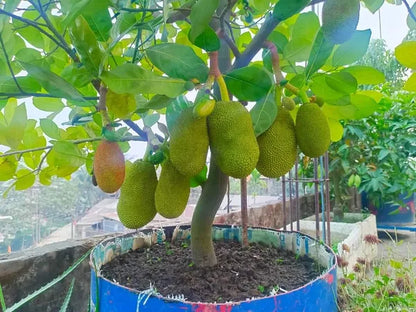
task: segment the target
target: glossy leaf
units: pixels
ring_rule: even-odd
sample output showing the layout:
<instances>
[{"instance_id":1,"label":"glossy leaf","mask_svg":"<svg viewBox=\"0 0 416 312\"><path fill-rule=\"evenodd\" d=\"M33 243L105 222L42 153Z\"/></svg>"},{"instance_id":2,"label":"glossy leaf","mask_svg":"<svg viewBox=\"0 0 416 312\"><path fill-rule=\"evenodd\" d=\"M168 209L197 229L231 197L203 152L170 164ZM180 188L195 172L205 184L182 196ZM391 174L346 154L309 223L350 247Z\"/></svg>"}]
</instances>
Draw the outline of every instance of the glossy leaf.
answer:
<instances>
[{"instance_id":1,"label":"glossy leaf","mask_svg":"<svg viewBox=\"0 0 416 312\"><path fill-rule=\"evenodd\" d=\"M5 108L4 114L5 120L5 124L0 123L0 144L13 148L17 148L23 138L27 122L27 117L26 106L23 104L16 106L18 104L12 103L14 104L8 103Z\"/></svg>"},{"instance_id":2,"label":"glossy leaf","mask_svg":"<svg viewBox=\"0 0 416 312\"><path fill-rule=\"evenodd\" d=\"M383 5L384 1L385 0L363 0L364 3L367 8L373 13L374 13Z\"/></svg>"},{"instance_id":3,"label":"glossy leaf","mask_svg":"<svg viewBox=\"0 0 416 312\"><path fill-rule=\"evenodd\" d=\"M62 7L63 5L63 11L66 12L62 22L62 28L65 29L74 22L75 18L77 17L83 12L90 1L91 0L80 0L71 5L71 7L66 8L64 3L67 2L65 1L60 1L63 2Z\"/></svg>"},{"instance_id":4,"label":"glossy leaf","mask_svg":"<svg viewBox=\"0 0 416 312\"><path fill-rule=\"evenodd\" d=\"M151 101L146 101L142 103L139 104L138 108L141 109L150 109L157 110L162 109L167 107L173 99L169 97L162 95L155 95L149 100Z\"/></svg>"},{"instance_id":5,"label":"glossy leaf","mask_svg":"<svg viewBox=\"0 0 416 312\"><path fill-rule=\"evenodd\" d=\"M20 87L24 92L31 93L31 92L35 93L41 90L41 87L37 80L33 77L27 76L20 77L16 77L15 81L12 77L8 76L0 76L0 92L9 93L15 93L17 94L22 93L16 84L16 81L18 83Z\"/></svg>"},{"instance_id":6,"label":"glossy leaf","mask_svg":"<svg viewBox=\"0 0 416 312\"><path fill-rule=\"evenodd\" d=\"M332 142L336 142L342 139L344 130L343 127L339 121L331 118L328 118L328 123L330 130L330 134L331 140Z\"/></svg>"},{"instance_id":7,"label":"glossy leaf","mask_svg":"<svg viewBox=\"0 0 416 312\"><path fill-rule=\"evenodd\" d=\"M337 91L346 95L350 94L356 91L357 87L357 80L350 74L346 72L336 72L326 76L325 79L326 82L329 87Z\"/></svg>"},{"instance_id":8,"label":"glossy leaf","mask_svg":"<svg viewBox=\"0 0 416 312\"><path fill-rule=\"evenodd\" d=\"M265 97L258 101L250 111L251 118L253 123L253 126L256 137L260 135L270 127L273 123L276 118L277 114L277 105L275 99L275 93L272 87L269 93Z\"/></svg>"},{"instance_id":9,"label":"glossy leaf","mask_svg":"<svg viewBox=\"0 0 416 312\"><path fill-rule=\"evenodd\" d=\"M219 0L197 0L195 4L192 6L190 16L191 25L191 29L189 35L191 42L195 42L195 40L199 35L203 33L208 26L211 20L213 14L217 8L219 4Z\"/></svg>"},{"instance_id":10,"label":"glossy leaf","mask_svg":"<svg viewBox=\"0 0 416 312\"><path fill-rule=\"evenodd\" d=\"M61 112L65 106L60 98L50 98L34 97L33 100L33 104L37 109L48 112Z\"/></svg>"},{"instance_id":11,"label":"glossy leaf","mask_svg":"<svg viewBox=\"0 0 416 312\"><path fill-rule=\"evenodd\" d=\"M4 4L3 10L4 10L7 12L13 12L17 7L21 0L7 0L9 1L5 1ZM3 30L4 25L8 20L9 19L7 15L3 14L0 14L0 32L4 31Z\"/></svg>"},{"instance_id":12,"label":"glossy leaf","mask_svg":"<svg viewBox=\"0 0 416 312\"><path fill-rule=\"evenodd\" d=\"M136 109L136 100L132 94L121 94L115 93L111 90L108 90L106 97L106 105L109 112L115 119L121 118L122 119L129 118L133 114Z\"/></svg>"},{"instance_id":13,"label":"glossy leaf","mask_svg":"<svg viewBox=\"0 0 416 312\"><path fill-rule=\"evenodd\" d=\"M220 41L214 30L210 27L206 27L204 31L195 38L193 42L196 46L208 52L216 51L219 50L220 46Z\"/></svg>"},{"instance_id":14,"label":"glossy leaf","mask_svg":"<svg viewBox=\"0 0 416 312\"><path fill-rule=\"evenodd\" d=\"M108 2L101 0L90 0L86 9L83 11L83 15L90 27L98 41L106 42L110 36L110 31L112 27L112 23L110 14L108 8Z\"/></svg>"},{"instance_id":15,"label":"glossy leaf","mask_svg":"<svg viewBox=\"0 0 416 312\"><path fill-rule=\"evenodd\" d=\"M354 76L357 81L358 84L379 84L384 82L385 81L385 77L383 73L373 67L360 65L354 65L356 66L351 66L346 68L341 71L343 72L347 72Z\"/></svg>"},{"instance_id":16,"label":"glossy leaf","mask_svg":"<svg viewBox=\"0 0 416 312\"><path fill-rule=\"evenodd\" d=\"M17 162L15 161L11 158L5 157L1 157L0 160L0 181L6 181L12 179L15 174L17 167Z\"/></svg>"},{"instance_id":17,"label":"glossy leaf","mask_svg":"<svg viewBox=\"0 0 416 312\"><path fill-rule=\"evenodd\" d=\"M34 183L36 178L34 174L34 173L27 169L21 169L16 172L16 174L17 178L15 184L15 189L18 190L24 190L30 188Z\"/></svg>"},{"instance_id":18,"label":"glossy leaf","mask_svg":"<svg viewBox=\"0 0 416 312\"><path fill-rule=\"evenodd\" d=\"M166 113L166 118L167 126L170 131L175 124L177 119L183 110L184 110L192 105L184 96L180 96L173 100L172 100L167 108Z\"/></svg>"},{"instance_id":19,"label":"glossy leaf","mask_svg":"<svg viewBox=\"0 0 416 312\"><path fill-rule=\"evenodd\" d=\"M107 86L115 92L121 94L125 93L134 94L140 93L155 94L162 94L172 98L182 94L185 90L185 80L163 77L134 64L128 63L121 65L111 71L102 72L101 78Z\"/></svg>"},{"instance_id":20,"label":"glossy leaf","mask_svg":"<svg viewBox=\"0 0 416 312\"><path fill-rule=\"evenodd\" d=\"M416 69L416 58L414 57L416 54L416 41L408 41L402 43L395 48L395 55L398 61L404 66L412 69Z\"/></svg>"},{"instance_id":21,"label":"glossy leaf","mask_svg":"<svg viewBox=\"0 0 416 312\"><path fill-rule=\"evenodd\" d=\"M353 94L352 96L351 94L351 104L355 106L358 110L355 115L356 120L357 119L364 118L369 116L375 112L377 108L377 102L372 98L368 96L364 95L357 94Z\"/></svg>"},{"instance_id":22,"label":"glossy leaf","mask_svg":"<svg viewBox=\"0 0 416 312\"><path fill-rule=\"evenodd\" d=\"M300 12L301 11L309 4L310 0L279 0L275 6L273 12L273 16L279 20L280 21L286 20L288 18Z\"/></svg>"},{"instance_id":23,"label":"glossy leaf","mask_svg":"<svg viewBox=\"0 0 416 312\"><path fill-rule=\"evenodd\" d=\"M152 63L158 68L172 78L179 78L185 80L191 80L195 78L200 82L205 82L208 76L208 68L205 63L195 53L191 47L185 45L179 44L165 43L167 44L162 44L156 45L146 50L146 53Z\"/></svg>"},{"instance_id":24,"label":"glossy leaf","mask_svg":"<svg viewBox=\"0 0 416 312\"><path fill-rule=\"evenodd\" d=\"M330 56L332 52L334 45L333 43L326 39L322 31L319 31L315 38L312 48L305 71L306 78L309 79L310 76L316 72L325 64L327 60Z\"/></svg>"},{"instance_id":25,"label":"glossy leaf","mask_svg":"<svg viewBox=\"0 0 416 312\"><path fill-rule=\"evenodd\" d=\"M358 30L354 32L351 38L347 41L341 44L335 51L332 60L332 66L341 66L354 63L360 59L364 56L367 50L370 41L371 33L371 29L359 31Z\"/></svg>"},{"instance_id":26,"label":"glossy leaf","mask_svg":"<svg viewBox=\"0 0 416 312\"><path fill-rule=\"evenodd\" d=\"M70 28L70 33L73 45L74 45L81 58L82 63L84 64L86 68L94 77L98 77L104 60L105 56L104 52L95 35L88 23L83 16L78 16L74 21Z\"/></svg>"},{"instance_id":27,"label":"glossy leaf","mask_svg":"<svg viewBox=\"0 0 416 312\"><path fill-rule=\"evenodd\" d=\"M319 19L317 15L313 12L308 12L299 15L293 27L292 34L292 38L285 46L283 51L284 57L288 60L293 62L300 61L305 61L308 59L313 43L315 37L320 27Z\"/></svg>"},{"instance_id":28,"label":"glossy leaf","mask_svg":"<svg viewBox=\"0 0 416 312\"><path fill-rule=\"evenodd\" d=\"M272 81L270 77L264 69L254 66L250 66L234 70L225 75L225 81L230 92L234 95L240 100L254 101L258 100L267 95L272 85Z\"/></svg>"},{"instance_id":29,"label":"glossy leaf","mask_svg":"<svg viewBox=\"0 0 416 312\"><path fill-rule=\"evenodd\" d=\"M85 158L82 152L77 145L70 142L62 141L54 142L54 146L50 152L47 157L47 161L49 165L56 168L56 175L60 177L66 177L76 171L80 166L84 164Z\"/></svg>"},{"instance_id":30,"label":"glossy leaf","mask_svg":"<svg viewBox=\"0 0 416 312\"><path fill-rule=\"evenodd\" d=\"M40 126L43 132L49 137L53 139L59 140L61 138L60 133L60 131L58 127L52 120L45 118L44 119L40 119Z\"/></svg>"},{"instance_id":31,"label":"glossy leaf","mask_svg":"<svg viewBox=\"0 0 416 312\"><path fill-rule=\"evenodd\" d=\"M411 75L405 83L403 89L408 91L415 92L416 90L416 73L412 73Z\"/></svg>"},{"instance_id":32,"label":"glossy leaf","mask_svg":"<svg viewBox=\"0 0 416 312\"><path fill-rule=\"evenodd\" d=\"M342 90L343 88L342 84L343 84L342 80L337 82L337 77L341 79L343 74L347 74L354 79L353 76L347 73L335 73L337 74L332 80L332 85L336 86L336 88L332 88L328 83L331 78L327 79L328 74L317 74L312 77L311 82L311 89L314 95L318 96L324 99L325 101L330 100L336 100L349 94L346 90ZM339 87L338 89L339 84L341 84Z\"/></svg>"},{"instance_id":33,"label":"glossy leaf","mask_svg":"<svg viewBox=\"0 0 416 312\"><path fill-rule=\"evenodd\" d=\"M46 91L55 96L62 98L74 99L75 100L84 101L82 96L75 87L74 87L65 80L56 74L42 67L33 64L21 62L22 65L29 75L38 80L38 81Z\"/></svg>"}]
</instances>

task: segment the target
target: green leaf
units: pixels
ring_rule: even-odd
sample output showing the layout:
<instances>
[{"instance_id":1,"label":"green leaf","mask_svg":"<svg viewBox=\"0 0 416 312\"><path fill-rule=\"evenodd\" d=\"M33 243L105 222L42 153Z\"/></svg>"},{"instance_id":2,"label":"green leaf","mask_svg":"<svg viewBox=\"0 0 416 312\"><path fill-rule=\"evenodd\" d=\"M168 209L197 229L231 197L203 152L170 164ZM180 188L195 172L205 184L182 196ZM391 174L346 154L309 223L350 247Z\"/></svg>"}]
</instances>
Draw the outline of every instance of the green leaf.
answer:
<instances>
[{"instance_id":1,"label":"green leaf","mask_svg":"<svg viewBox=\"0 0 416 312\"><path fill-rule=\"evenodd\" d=\"M359 119L367 117L374 113L377 109L377 102L371 97L361 94L352 94L351 97L351 104L357 108L358 110L355 114L355 119Z\"/></svg>"},{"instance_id":2,"label":"green leaf","mask_svg":"<svg viewBox=\"0 0 416 312\"><path fill-rule=\"evenodd\" d=\"M17 148L21 142L23 138L27 122L27 115L25 103L18 106L10 104L7 104L5 110L6 124L0 124L0 144L8 146L12 148Z\"/></svg>"},{"instance_id":3,"label":"green leaf","mask_svg":"<svg viewBox=\"0 0 416 312\"><path fill-rule=\"evenodd\" d=\"M195 40L208 26L211 20L212 16L217 8L219 4L219 0L197 0L195 4L192 6L190 16L191 25L191 29L189 35L191 42L195 42Z\"/></svg>"},{"instance_id":4,"label":"green leaf","mask_svg":"<svg viewBox=\"0 0 416 312\"><path fill-rule=\"evenodd\" d=\"M126 118L130 118L132 114L133 114L137 107L135 97L131 94L122 94L114 93L111 89L107 91L106 100L106 105L109 112L115 119L119 118L123 119Z\"/></svg>"},{"instance_id":5,"label":"green leaf","mask_svg":"<svg viewBox=\"0 0 416 312\"><path fill-rule=\"evenodd\" d=\"M208 76L209 70L204 61L197 56L191 47L185 45L179 44L165 43L167 44L162 44L156 45L147 49L146 53L152 63L158 68L172 78L179 78L185 80L191 80L195 78L200 82L205 82Z\"/></svg>"},{"instance_id":6,"label":"green leaf","mask_svg":"<svg viewBox=\"0 0 416 312\"><path fill-rule=\"evenodd\" d=\"M24 190L30 188L34 183L36 178L33 172L27 169L21 169L16 172L16 176L17 178L15 184L15 189L18 190Z\"/></svg>"},{"instance_id":7,"label":"green leaf","mask_svg":"<svg viewBox=\"0 0 416 312\"><path fill-rule=\"evenodd\" d=\"M20 62L29 75L38 80L42 87L46 90L52 95L62 98L72 99L80 101L84 101L82 96L75 87L74 87L61 77L45 68L33 64L22 62Z\"/></svg>"},{"instance_id":8,"label":"green leaf","mask_svg":"<svg viewBox=\"0 0 416 312\"><path fill-rule=\"evenodd\" d=\"M173 129L172 128L175 124L177 119L183 110L184 110L192 105L184 96L180 96L175 99L171 101L169 105L167 106L166 115L166 122L169 130Z\"/></svg>"},{"instance_id":9,"label":"green leaf","mask_svg":"<svg viewBox=\"0 0 416 312\"><path fill-rule=\"evenodd\" d=\"M351 66L343 69L342 72L347 72L349 73L356 78L358 84L379 84L385 82L385 77L383 73L373 67L360 65L354 65L356 66Z\"/></svg>"},{"instance_id":10,"label":"green leaf","mask_svg":"<svg viewBox=\"0 0 416 312\"><path fill-rule=\"evenodd\" d=\"M393 260L395 259L390 259L390 266L395 269L401 269L403 267L403 263L401 261Z\"/></svg>"},{"instance_id":11,"label":"green leaf","mask_svg":"<svg viewBox=\"0 0 416 312\"><path fill-rule=\"evenodd\" d=\"M404 66L412 69L416 69L416 57L415 59L416 51L416 41L408 41L398 45L395 49L395 55L398 61Z\"/></svg>"},{"instance_id":12,"label":"green leaf","mask_svg":"<svg viewBox=\"0 0 416 312\"><path fill-rule=\"evenodd\" d=\"M219 50L220 46L220 41L214 30L210 27L207 27L201 34L196 37L193 43L195 45L200 48L206 50L204 51L210 52Z\"/></svg>"},{"instance_id":13,"label":"green leaf","mask_svg":"<svg viewBox=\"0 0 416 312\"><path fill-rule=\"evenodd\" d=\"M33 77L28 76L25 76L21 77L16 77L16 80L19 85L23 91L29 93L33 92L33 93L37 92L41 90L41 87L37 80ZM20 94L21 92L13 78L10 75L6 76L0 76L0 92L9 93L15 93Z\"/></svg>"},{"instance_id":14,"label":"green leaf","mask_svg":"<svg viewBox=\"0 0 416 312\"><path fill-rule=\"evenodd\" d=\"M1 157L0 160L0 181L7 181L13 178L17 168L17 162L12 158Z\"/></svg>"},{"instance_id":15,"label":"green leaf","mask_svg":"<svg viewBox=\"0 0 416 312\"><path fill-rule=\"evenodd\" d=\"M357 80L350 74L346 72L336 72L326 76L325 79L329 87L337 91L346 95L353 93L357 90Z\"/></svg>"},{"instance_id":16,"label":"green leaf","mask_svg":"<svg viewBox=\"0 0 416 312\"><path fill-rule=\"evenodd\" d=\"M14 11L17 7L21 0L6 0L8 1L4 1L4 5L3 10L10 13ZM0 34L3 30L3 26L8 22L9 18L7 15L3 14L1 14L0 17Z\"/></svg>"},{"instance_id":17,"label":"green leaf","mask_svg":"<svg viewBox=\"0 0 416 312\"><path fill-rule=\"evenodd\" d=\"M335 45L326 39L321 29L316 36L308 61L305 71L306 78L308 79L324 65L331 54L334 46Z\"/></svg>"},{"instance_id":18,"label":"green leaf","mask_svg":"<svg viewBox=\"0 0 416 312\"><path fill-rule=\"evenodd\" d=\"M60 98L50 98L34 97L33 100L33 104L37 109L48 112L61 112L65 106Z\"/></svg>"},{"instance_id":19,"label":"green leaf","mask_svg":"<svg viewBox=\"0 0 416 312\"><path fill-rule=\"evenodd\" d=\"M351 64L362 58L365 54L367 50L369 43L371 35L371 29L359 31L360 30L355 31L349 40L341 44L335 51L332 60L332 66L341 66Z\"/></svg>"},{"instance_id":20,"label":"green leaf","mask_svg":"<svg viewBox=\"0 0 416 312\"><path fill-rule=\"evenodd\" d=\"M385 0L363 0L364 3L367 8L373 13L374 13L383 5L384 1Z\"/></svg>"},{"instance_id":21,"label":"green leaf","mask_svg":"<svg viewBox=\"0 0 416 312\"><path fill-rule=\"evenodd\" d=\"M343 127L339 121L331 118L328 118L328 123L330 130L330 137L332 142L336 142L342 139L343 135Z\"/></svg>"},{"instance_id":22,"label":"green leaf","mask_svg":"<svg viewBox=\"0 0 416 312\"><path fill-rule=\"evenodd\" d=\"M288 18L300 12L301 11L309 4L310 0L279 0L275 6L273 12L273 16L279 20L280 21L286 20Z\"/></svg>"},{"instance_id":23,"label":"green leaf","mask_svg":"<svg viewBox=\"0 0 416 312\"><path fill-rule=\"evenodd\" d=\"M416 91L416 73L412 73L411 75L405 83L404 87L403 88L404 90L413 92Z\"/></svg>"},{"instance_id":24,"label":"green leaf","mask_svg":"<svg viewBox=\"0 0 416 312\"><path fill-rule=\"evenodd\" d=\"M70 9L67 13L62 21L61 25L63 29L65 29L71 24L72 24L75 19L75 18L79 16L90 1L91 0L81 0L79 1L78 1L74 4L72 4ZM65 8L62 10L65 11Z\"/></svg>"},{"instance_id":25,"label":"green leaf","mask_svg":"<svg viewBox=\"0 0 416 312\"><path fill-rule=\"evenodd\" d=\"M272 81L270 77L264 69L256 66L250 66L234 70L230 72L224 76L226 84L227 84L228 90L240 100L254 101L258 100L267 95L272 85Z\"/></svg>"},{"instance_id":26,"label":"green leaf","mask_svg":"<svg viewBox=\"0 0 416 312\"><path fill-rule=\"evenodd\" d=\"M167 107L173 99L169 97L162 95L155 95L149 100L151 101L140 103L141 104L137 107L140 109L150 109L157 110L162 109Z\"/></svg>"},{"instance_id":27,"label":"green leaf","mask_svg":"<svg viewBox=\"0 0 416 312\"><path fill-rule=\"evenodd\" d=\"M284 55L286 59L293 62L300 61L305 61L307 60L313 45L313 41L320 27L319 19L314 12L307 12L299 15L293 27L292 34L292 38L286 45L284 49Z\"/></svg>"},{"instance_id":28,"label":"green leaf","mask_svg":"<svg viewBox=\"0 0 416 312\"><path fill-rule=\"evenodd\" d=\"M252 117L253 126L256 137L260 135L270 127L273 123L276 118L277 114L277 105L275 99L275 93L272 87L269 92L265 97L258 101L250 111L251 119Z\"/></svg>"},{"instance_id":29,"label":"green leaf","mask_svg":"<svg viewBox=\"0 0 416 312\"><path fill-rule=\"evenodd\" d=\"M80 56L82 62L93 77L98 77L103 63L105 59L105 54L103 49L94 34L88 23L83 16L78 16L73 23L69 29L72 42Z\"/></svg>"},{"instance_id":30,"label":"green leaf","mask_svg":"<svg viewBox=\"0 0 416 312\"><path fill-rule=\"evenodd\" d=\"M85 157L80 149L77 145L70 142L64 141L56 141L51 151L47 157L47 161L50 166L56 168L56 175L60 177L66 177L76 171L81 166L85 163Z\"/></svg>"},{"instance_id":31,"label":"green leaf","mask_svg":"<svg viewBox=\"0 0 416 312\"><path fill-rule=\"evenodd\" d=\"M90 0L86 9L83 13L84 18L85 18L98 41L106 42L110 36L110 31L112 27L112 23L110 14L108 8L108 2L100 0Z\"/></svg>"},{"instance_id":32,"label":"green leaf","mask_svg":"<svg viewBox=\"0 0 416 312\"><path fill-rule=\"evenodd\" d=\"M43 132L49 137L57 140L61 139L60 131L58 127L52 120L44 118L45 119L40 119L40 126Z\"/></svg>"},{"instance_id":33,"label":"green leaf","mask_svg":"<svg viewBox=\"0 0 416 312\"><path fill-rule=\"evenodd\" d=\"M157 113L153 113L155 114L149 114L143 117L143 122L146 127L150 128L155 124L157 123L160 118L160 115Z\"/></svg>"},{"instance_id":34,"label":"green leaf","mask_svg":"<svg viewBox=\"0 0 416 312\"><path fill-rule=\"evenodd\" d=\"M148 71L134 64L127 63L117 67L113 70L108 72L106 71L102 73L101 78L107 86L115 92L122 94L126 93L133 94L141 93L150 94L161 94L173 98L181 94L185 91L185 81L180 79L174 79L160 76L150 71Z\"/></svg>"},{"instance_id":35,"label":"green leaf","mask_svg":"<svg viewBox=\"0 0 416 312\"><path fill-rule=\"evenodd\" d=\"M92 81L94 77L88 71L85 66L81 66L81 67L77 64L72 63L67 66L63 69L61 73L61 77L73 85L78 88L81 88L85 86Z\"/></svg>"}]
</instances>

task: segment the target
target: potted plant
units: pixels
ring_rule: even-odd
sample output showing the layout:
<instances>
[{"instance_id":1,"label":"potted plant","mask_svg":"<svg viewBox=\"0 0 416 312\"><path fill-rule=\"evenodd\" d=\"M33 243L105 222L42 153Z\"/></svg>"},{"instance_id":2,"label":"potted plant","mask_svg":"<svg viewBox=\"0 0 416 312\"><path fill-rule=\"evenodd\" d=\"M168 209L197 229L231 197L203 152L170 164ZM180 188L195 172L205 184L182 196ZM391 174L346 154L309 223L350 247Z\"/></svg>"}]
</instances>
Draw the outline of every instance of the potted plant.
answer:
<instances>
[{"instance_id":1,"label":"potted plant","mask_svg":"<svg viewBox=\"0 0 416 312\"><path fill-rule=\"evenodd\" d=\"M156 212L154 205L168 217L177 216L186 201L189 185L201 186L202 192L194 212L190 232L193 267L202 268L211 267L217 264L212 237L212 223L226 190L227 175L245 179L255 168L264 175L278 177L286 173L295 162L298 145L302 153L310 157L321 156L327 149L330 142L341 139L342 127L339 121L347 118L362 118L364 112L358 109L363 101L369 105L364 114L370 114L377 103L378 94L360 92L357 82L377 72L368 84L376 84L384 79L374 68L349 66L366 51L371 30L356 30L360 8L359 0L342 3L334 0L327 0L324 5L322 25L314 12L299 13L308 6L319 1L287 0L259 2L210 0L161 2L155 1L66 1L55 2L29 1L8 1L0 10L1 48L5 62L0 84L1 144L8 148L1 156L1 180L13 180L12 187L19 189L29 188L37 179L43 184L51 184L51 176L68 177L84 164L93 176L93 182L106 192L113 193L122 185L118 210L121 221L128 227L137 228L151 221ZM143 158L125 166L124 155L132 141L145 141L147 149ZM29 97L35 107L46 113L44 118L32 119L28 113ZM325 279L331 290L334 284L333 271L329 271L317 280ZM66 112L69 120L58 127L55 116ZM204 166L209 144L211 153L208 177ZM292 246L301 246L300 242L310 240L294 235ZM184 97L191 91L196 91L195 101ZM250 112L240 104L255 103ZM252 61L262 49L262 61ZM333 259L329 257L328 271L333 269ZM160 178L156 176L155 167L161 167ZM299 305L315 309L311 302ZM250 230L241 239L247 243ZM335 303L330 291L329 306ZM237 100L230 101L230 94Z\"/></svg>"}]
</instances>

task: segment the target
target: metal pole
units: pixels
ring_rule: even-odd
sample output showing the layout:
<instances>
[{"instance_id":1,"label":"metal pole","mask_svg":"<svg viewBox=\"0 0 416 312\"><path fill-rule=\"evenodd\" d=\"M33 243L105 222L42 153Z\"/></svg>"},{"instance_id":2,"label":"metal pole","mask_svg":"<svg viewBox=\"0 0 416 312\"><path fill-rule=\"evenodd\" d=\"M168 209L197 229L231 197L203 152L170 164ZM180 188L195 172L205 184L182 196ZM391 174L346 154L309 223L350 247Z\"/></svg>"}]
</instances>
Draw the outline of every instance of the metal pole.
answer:
<instances>
[{"instance_id":1,"label":"metal pole","mask_svg":"<svg viewBox=\"0 0 416 312\"><path fill-rule=\"evenodd\" d=\"M296 157L295 168L295 176L296 182L295 186L296 198L296 230L299 231L300 231L300 212L299 191L299 184L298 165L298 156Z\"/></svg>"},{"instance_id":2,"label":"metal pole","mask_svg":"<svg viewBox=\"0 0 416 312\"><path fill-rule=\"evenodd\" d=\"M319 218L319 195L318 182L319 184L318 177L318 163L317 158L314 158L314 177L315 197L315 213L316 233L316 239L319 240L320 238Z\"/></svg>"},{"instance_id":3,"label":"metal pole","mask_svg":"<svg viewBox=\"0 0 416 312\"><path fill-rule=\"evenodd\" d=\"M292 187L293 178L292 175L292 170L290 170L289 173L289 208L290 206L289 210L290 226L290 230L293 231L293 199L292 192L293 194Z\"/></svg>"},{"instance_id":4,"label":"metal pole","mask_svg":"<svg viewBox=\"0 0 416 312\"><path fill-rule=\"evenodd\" d=\"M286 210L286 190L285 175L283 175L282 178L282 200L283 218L283 227L286 232L287 229Z\"/></svg>"},{"instance_id":5,"label":"metal pole","mask_svg":"<svg viewBox=\"0 0 416 312\"><path fill-rule=\"evenodd\" d=\"M330 203L329 184L329 157L328 152L326 152L324 157L325 173L325 187L326 207L326 212L327 216L326 221L327 219L327 239L326 243L330 246L331 246L330 222Z\"/></svg>"}]
</instances>

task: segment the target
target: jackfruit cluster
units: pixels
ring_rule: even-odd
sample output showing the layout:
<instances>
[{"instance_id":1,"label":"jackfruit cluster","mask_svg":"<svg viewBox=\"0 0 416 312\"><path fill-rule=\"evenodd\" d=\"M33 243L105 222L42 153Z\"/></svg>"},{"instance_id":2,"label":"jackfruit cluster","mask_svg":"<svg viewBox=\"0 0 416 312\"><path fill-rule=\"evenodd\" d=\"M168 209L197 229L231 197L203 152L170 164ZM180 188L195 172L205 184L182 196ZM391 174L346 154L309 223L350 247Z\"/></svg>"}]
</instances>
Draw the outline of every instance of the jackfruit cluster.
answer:
<instances>
[{"instance_id":1,"label":"jackfruit cluster","mask_svg":"<svg viewBox=\"0 0 416 312\"><path fill-rule=\"evenodd\" d=\"M312 158L321 156L327 151L330 144L330 130L327 118L326 117L318 105L314 103L306 103L301 106L297 112L295 129L296 133L296 140L299 147L303 154Z\"/></svg>"},{"instance_id":2,"label":"jackfruit cluster","mask_svg":"<svg viewBox=\"0 0 416 312\"><path fill-rule=\"evenodd\" d=\"M256 168L262 175L271 178L277 178L287 173L292 168L295 163L297 154L297 146L294 122L288 110L280 106L278 109L278 113L276 118L272 125L264 132L257 139L260 151L259 159Z\"/></svg>"},{"instance_id":3,"label":"jackfruit cluster","mask_svg":"<svg viewBox=\"0 0 416 312\"><path fill-rule=\"evenodd\" d=\"M127 168L126 176L123 184L120 190L120 195L117 207L117 212L120 220L125 227L132 229L136 229L141 227L152 221L156 214L155 199L155 191L158 183L155 168L149 161L137 160L132 165Z\"/></svg>"},{"instance_id":4,"label":"jackfruit cluster","mask_svg":"<svg viewBox=\"0 0 416 312\"><path fill-rule=\"evenodd\" d=\"M259 156L259 149L255 135L250 114L242 104L238 102L229 102L221 101L216 103L214 110L208 117L208 129L210 146L212 155L216 158L218 165L222 172L229 176L236 178L242 178L247 176L255 169Z\"/></svg>"},{"instance_id":5,"label":"jackfruit cluster","mask_svg":"<svg viewBox=\"0 0 416 312\"><path fill-rule=\"evenodd\" d=\"M193 114L193 108L186 108L180 115L171 131L170 147L169 149L171 162L181 174L188 177L192 177L201 172L205 165L209 144L207 125L207 117L195 118Z\"/></svg>"},{"instance_id":6,"label":"jackfruit cluster","mask_svg":"<svg viewBox=\"0 0 416 312\"><path fill-rule=\"evenodd\" d=\"M177 218L182 214L187 204L190 192L190 179L179 172L174 166L169 159L168 159L163 162L161 171L155 193L155 204L157 212L165 218Z\"/></svg>"}]
</instances>

